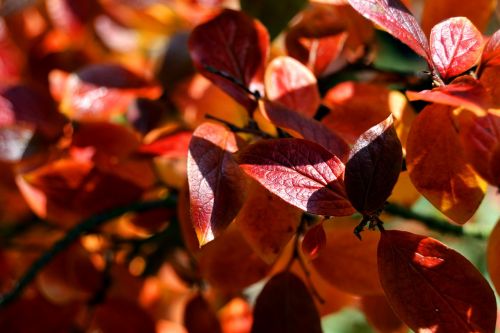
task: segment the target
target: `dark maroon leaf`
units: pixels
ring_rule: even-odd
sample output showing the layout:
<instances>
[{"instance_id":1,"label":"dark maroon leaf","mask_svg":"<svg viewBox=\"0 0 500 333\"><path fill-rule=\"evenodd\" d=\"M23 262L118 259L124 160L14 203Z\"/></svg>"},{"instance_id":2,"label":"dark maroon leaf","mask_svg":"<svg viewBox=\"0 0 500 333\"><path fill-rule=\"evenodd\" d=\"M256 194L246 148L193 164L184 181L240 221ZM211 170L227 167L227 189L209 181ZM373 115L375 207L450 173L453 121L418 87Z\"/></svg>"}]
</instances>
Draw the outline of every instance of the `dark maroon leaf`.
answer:
<instances>
[{"instance_id":1,"label":"dark maroon leaf","mask_svg":"<svg viewBox=\"0 0 500 333\"><path fill-rule=\"evenodd\" d=\"M211 123L204 123L196 129L189 145L187 168L190 196L192 222L196 231L200 245L204 245L224 230L237 214L243 203L245 184L244 176L237 163L233 159L232 154L238 150L236 135L220 125Z\"/></svg>"},{"instance_id":2,"label":"dark maroon leaf","mask_svg":"<svg viewBox=\"0 0 500 333\"><path fill-rule=\"evenodd\" d=\"M483 39L481 34L469 19L462 17L453 17L438 24L433 27L430 36L430 45L433 63L441 76L445 79L455 76L471 68L479 59L481 55Z\"/></svg>"},{"instance_id":3,"label":"dark maroon leaf","mask_svg":"<svg viewBox=\"0 0 500 333\"><path fill-rule=\"evenodd\" d=\"M289 272L282 272L272 278L266 285L257 299L254 311L254 320L251 332L254 333L322 333L320 317L312 298L308 290L302 281L295 275Z\"/></svg>"},{"instance_id":4,"label":"dark maroon leaf","mask_svg":"<svg viewBox=\"0 0 500 333\"><path fill-rule=\"evenodd\" d=\"M382 27L395 37L400 40L411 48L418 54L426 59L429 64L432 64L430 54L428 41L418 22L405 6L398 0L349 0L350 5L364 16Z\"/></svg>"},{"instance_id":5,"label":"dark maroon leaf","mask_svg":"<svg viewBox=\"0 0 500 333\"><path fill-rule=\"evenodd\" d=\"M263 77L265 63L268 55L269 43L269 36L264 26L260 23L241 12L227 9L213 19L195 28L190 36L189 45L190 53L196 67L202 74L221 88L251 112L257 107L255 101L237 84L219 74L212 73L214 70L229 76L240 84L253 91L258 90L262 95L263 91Z\"/></svg>"},{"instance_id":6,"label":"dark maroon leaf","mask_svg":"<svg viewBox=\"0 0 500 333\"><path fill-rule=\"evenodd\" d=\"M260 107L265 117L277 126L294 131L305 139L319 144L343 161L347 159L349 147L343 138L337 135L326 126L315 119L309 118L282 105L265 100L261 100Z\"/></svg>"},{"instance_id":7,"label":"dark maroon leaf","mask_svg":"<svg viewBox=\"0 0 500 333\"><path fill-rule=\"evenodd\" d=\"M184 325L189 333L220 333L221 329L220 324L216 315L214 311L203 297L202 295L197 295L187 303L186 308L184 314Z\"/></svg>"},{"instance_id":8,"label":"dark maroon leaf","mask_svg":"<svg viewBox=\"0 0 500 333\"><path fill-rule=\"evenodd\" d=\"M368 130L359 137L351 151L350 157L346 165L345 180L346 190L350 201L357 210L364 214L372 214L383 207L386 200L390 195L400 173L402 164L402 148L393 125L392 114L384 121L376 125Z\"/></svg>"},{"instance_id":9,"label":"dark maroon leaf","mask_svg":"<svg viewBox=\"0 0 500 333\"><path fill-rule=\"evenodd\" d=\"M390 230L382 233L378 249L378 264L381 283L389 303L397 315L415 332L422 332L445 333L452 332L461 333L480 332L491 333L495 332L496 316L496 304L494 292L479 271L465 258L460 254L434 239L402 231Z\"/></svg>"},{"instance_id":10,"label":"dark maroon leaf","mask_svg":"<svg viewBox=\"0 0 500 333\"><path fill-rule=\"evenodd\" d=\"M278 139L261 141L250 146L239 154L239 162L244 171L250 176L255 179L271 192L287 202L301 209L314 214L337 216L351 215L353 210L347 199L343 181L344 165L339 158L332 154L322 147L313 142L301 139Z\"/></svg>"}]
</instances>

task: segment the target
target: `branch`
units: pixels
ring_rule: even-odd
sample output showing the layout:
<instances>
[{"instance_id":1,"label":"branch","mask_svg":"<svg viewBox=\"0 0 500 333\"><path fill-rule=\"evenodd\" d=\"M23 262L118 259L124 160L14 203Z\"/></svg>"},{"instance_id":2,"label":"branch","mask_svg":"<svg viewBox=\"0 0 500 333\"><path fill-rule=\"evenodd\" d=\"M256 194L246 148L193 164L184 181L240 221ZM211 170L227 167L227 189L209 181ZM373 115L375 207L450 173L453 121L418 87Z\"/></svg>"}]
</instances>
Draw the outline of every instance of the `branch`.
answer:
<instances>
[{"instance_id":1,"label":"branch","mask_svg":"<svg viewBox=\"0 0 500 333\"><path fill-rule=\"evenodd\" d=\"M142 212L161 207L174 208L178 200L174 194L164 199L153 201L139 202L126 206L117 208L99 215L93 216L83 221L70 230L48 250L34 262L17 282L12 289L0 296L0 308L3 308L20 296L24 290L34 279L41 270L50 263L52 259L68 247L81 236L93 230L108 221L118 217L128 212Z\"/></svg>"},{"instance_id":2,"label":"branch","mask_svg":"<svg viewBox=\"0 0 500 333\"><path fill-rule=\"evenodd\" d=\"M407 219L417 220L422 223L430 229L439 232L443 234L447 234L455 236L466 236L482 240L488 237L482 233L476 232L470 232L465 229L461 226L455 225L448 222L447 220L430 216L425 215L412 211L412 210L397 204L389 203L385 206L384 211L389 214Z\"/></svg>"}]
</instances>

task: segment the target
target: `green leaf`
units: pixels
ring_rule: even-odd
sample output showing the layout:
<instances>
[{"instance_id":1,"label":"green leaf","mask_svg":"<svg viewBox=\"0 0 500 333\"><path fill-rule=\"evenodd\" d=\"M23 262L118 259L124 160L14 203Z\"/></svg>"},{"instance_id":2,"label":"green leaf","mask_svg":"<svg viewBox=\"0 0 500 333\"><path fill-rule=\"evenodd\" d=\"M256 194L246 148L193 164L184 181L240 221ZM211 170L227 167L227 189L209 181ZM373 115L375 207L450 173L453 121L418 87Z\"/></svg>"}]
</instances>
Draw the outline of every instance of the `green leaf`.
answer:
<instances>
[{"instance_id":1,"label":"green leaf","mask_svg":"<svg viewBox=\"0 0 500 333\"><path fill-rule=\"evenodd\" d=\"M265 25L269 32L271 39L274 39L286 27L288 23L299 11L303 9L308 2L307 0L282 0L278 1L262 0L241 0L241 6L242 10L258 19Z\"/></svg>"}]
</instances>

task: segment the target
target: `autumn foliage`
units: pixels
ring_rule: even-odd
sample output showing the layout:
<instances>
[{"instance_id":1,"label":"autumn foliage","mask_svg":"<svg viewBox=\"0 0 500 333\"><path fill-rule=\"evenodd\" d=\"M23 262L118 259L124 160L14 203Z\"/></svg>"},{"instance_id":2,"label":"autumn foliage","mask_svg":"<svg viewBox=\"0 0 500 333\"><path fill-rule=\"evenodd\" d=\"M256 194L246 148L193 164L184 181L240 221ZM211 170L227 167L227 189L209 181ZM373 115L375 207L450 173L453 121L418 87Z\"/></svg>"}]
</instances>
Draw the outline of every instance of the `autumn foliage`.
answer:
<instances>
[{"instance_id":1,"label":"autumn foliage","mask_svg":"<svg viewBox=\"0 0 500 333\"><path fill-rule=\"evenodd\" d=\"M0 9L0 332L290 333L343 331L339 320L358 320L347 311L358 313L368 332L494 333L498 327L495 290L500 293L500 29L497 1L401 0L171 0L155 1L82 0L6 1Z\"/></svg>"}]
</instances>

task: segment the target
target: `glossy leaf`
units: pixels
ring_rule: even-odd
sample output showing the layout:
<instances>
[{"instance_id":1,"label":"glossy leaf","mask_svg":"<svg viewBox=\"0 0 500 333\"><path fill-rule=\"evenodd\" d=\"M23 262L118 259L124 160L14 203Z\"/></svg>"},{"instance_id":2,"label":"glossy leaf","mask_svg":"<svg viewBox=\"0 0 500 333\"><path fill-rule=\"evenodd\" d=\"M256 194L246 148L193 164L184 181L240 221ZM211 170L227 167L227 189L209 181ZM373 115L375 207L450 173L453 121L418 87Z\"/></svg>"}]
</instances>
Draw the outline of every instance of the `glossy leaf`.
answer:
<instances>
[{"instance_id":1,"label":"glossy leaf","mask_svg":"<svg viewBox=\"0 0 500 333\"><path fill-rule=\"evenodd\" d=\"M349 0L349 3L359 12L364 16L382 27L395 37L407 45L418 54L427 60L428 63L431 63L431 59L428 41L417 20L399 0Z\"/></svg>"},{"instance_id":2,"label":"glossy leaf","mask_svg":"<svg viewBox=\"0 0 500 333\"><path fill-rule=\"evenodd\" d=\"M342 137L337 134L326 127L325 125L314 119L306 117L279 104L264 100L260 102L260 109L266 118L275 125L282 128L292 130L296 136L303 138L316 143L322 146L335 155L344 162L348 157L349 147Z\"/></svg>"},{"instance_id":3,"label":"glossy leaf","mask_svg":"<svg viewBox=\"0 0 500 333\"><path fill-rule=\"evenodd\" d=\"M287 26L289 22L301 9L307 5L308 1L306 0L293 0L277 1L255 0L242 0L240 2L242 10L255 17L261 21L266 27L269 32L272 40L273 39L278 36L281 31Z\"/></svg>"},{"instance_id":4,"label":"glossy leaf","mask_svg":"<svg viewBox=\"0 0 500 333\"><path fill-rule=\"evenodd\" d=\"M305 234L302 241L302 251L306 254L311 258L315 258L323 249L326 245L326 234L322 222L315 225L308 230Z\"/></svg>"},{"instance_id":5,"label":"glossy leaf","mask_svg":"<svg viewBox=\"0 0 500 333\"><path fill-rule=\"evenodd\" d=\"M488 271L491 279L498 293L500 289L500 262L499 258L500 250L500 220L499 220L490 235L488 243L487 253L487 257Z\"/></svg>"},{"instance_id":6,"label":"glossy leaf","mask_svg":"<svg viewBox=\"0 0 500 333\"><path fill-rule=\"evenodd\" d=\"M425 1L422 16L422 29L428 35L433 27L440 22L451 17L466 16L479 30L484 32L494 11L496 0L480 0L472 2L465 2L457 6L457 2L453 0L448 0L430 1Z\"/></svg>"},{"instance_id":7,"label":"glossy leaf","mask_svg":"<svg viewBox=\"0 0 500 333\"><path fill-rule=\"evenodd\" d=\"M256 106L255 101L240 87L226 78L210 72L207 68L214 69L230 76L246 87L254 91L258 91L262 94L262 85L265 63L268 55L269 43L269 36L263 25L241 12L226 9L215 18L195 28L191 34L189 42L190 54L198 71L244 106L251 113Z\"/></svg>"},{"instance_id":8,"label":"glossy leaf","mask_svg":"<svg viewBox=\"0 0 500 333\"><path fill-rule=\"evenodd\" d=\"M417 117L413 123L408 137L406 161L411 180L419 192L423 195L438 209L454 221L461 224L465 223L474 213L483 199L486 185L468 162L461 146L460 139L452 119L452 108L444 105L434 104L426 107Z\"/></svg>"},{"instance_id":9,"label":"glossy leaf","mask_svg":"<svg viewBox=\"0 0 500 333\"><path fill-rule=\"evenodd\" d=\"M379 233L370 231L364 232L362 242L353 234L353 230L360 221L349 218L345 218L341 220L335 219L325 221L324 225L327 238L325 247L312 262L314 268L322 277L326 281L343 291L357 295L381 295L383 292L378 278L376 248L380 237Z\"/></svg>"},{"instance_id":10,"label":"glossy leaf","mask_svg":"<svg viewBox=\"0 0 500 333\"><path fill-rule=\"evenodd\" d=\"M477 113L478 114L484 114L486 109L492 104L491 97L481 83L477 80L471 77L465 76L461 76L448 85L437 87L431 90L423 90L419 92L410 91L406 91L406 95L410 101L421 100L429 102L443 104L458 107L464 107Z\"/></svg>"},{"instance_id":11,"label":"glossy leaf","mask_svg":"<svg viewBox=\"0 0 500 333\"><path fill-rule=\"evenodd\" d=\"M235 222L239 227L244 237L257 254L267 263L272 264L278 257L281 253L283 249L294 234L299 224L302 213L298 208L287 203L266 189L256 182L252 182L249 191L248 195L242 208L236 218Z\"/></svg>"},{"instance_id":12,"label":"glossy leaf","mask_svg":"<svg viewBox=\"0 0 500 333\"><path fill-rule=\"evenodd\" d=\"M189 147L187 170L190 194L191 216L201 247L212 240L226 228L236 215L243 204L245 185L245 181L242 172L232 156L238 149L236 135L219 124L205 123L197 128L193 134Z\"/></svg>"},{"instance_id":13,"label":"glossy leaf","mask_svg":"<svg viewBox=\"0 0 500 333\"><path fill-rule=\"evenodd\" d=\"M481 62L481 66L492 65L500 65L500 30L497 30L488 40L485 45L482 54Z\"/></svg>"},{"instance_id":14,"label":"glossy leaf","mask_svg":"<svg viewBox=\"0 0 500 333\"><path fill-rule=\"evenodd\" d=\"M203 297L202 295L197 295L189 301L186 306L184 313L184 325L189 333L221 333L221 327L216 315L214 311Z\"/></svg>"},{"instance_id":15,"label":"glossy leaf","mask_svg":"<svg viewBox=\"0 0 500 333\"><path fill-rule=\"evenodd\" d=\"M354 145L351 151L350 157L346 165L345 174L345 181L346 189L349 199L355 208L363 214L369 215L374 214L382 208L397 181L402 165L402 148L393 125L392 114L384 121L371 128L361 135Z\"/></svg>"},{"instance_id":16,"label":"glossy leaf","mask_svg":"<svg viewBox=\"0 0 500 333\"><path fill-rule=\"evenodd\" d=\"M344 164L335 156L317 144L303 139L277 139L262 141L251 145L239 154L238 161L245 172L260 183L271 192L287 202L305 211L315 214L337 216L350 215L353 211L346 197L343 181Z\"/></svg>"},{"instance_id":17,"label":"glossy leaf","mask_svg":"<svg viewBox=\"0 0 500 333\"><path fill-rule=\"evenodd\" d=\"M433 27L430 36L430 45L432 57L432 61L442 77L445 79L455 76L471 68L479 59L481 55L483 39L481 34L473 24L466 17L454 17L442 22Z\"/></svg>"},{"instance_id":18,"label":"glossy leaf","mask_svg":"<svg viewBox=\"0 0 500 333\"><path fill-rule=\"evenodd\" d=\"M390 230L382 233L378 249L378 262L380 279L389 303L399 317L414 331L439 332L494 332L496 320L496 305L495 296L488 283L477 269L465 258L460 254L434 239L402 231Z\"/></svg>"},{"instance_id":19,"label":"glossy leaf","mask_svg":"<svg viewBox=\"0 0 500 333\"><path fill-rule=\"evenodd\" d=\"M271 101L280 103L292 110L302 113L306 116L313 117L320 104L320 97L316 79L314 75L309 69L293 58L283 56L274 59L268 64L265 74L265 81L266 95Z\"/></svg>"},{"instance_id":20,"label":"glossy leaf","mask_svg":"<svg viewBox=\"0 0 500 333\"><path fill-rule=\"evenodd\" d=\"M232 224L223 234L200 249L198 259L201 276L213 287L225 292L236 292L264 278L271 271L271 266L264 262L253 250L247 242L236 224Z\"/></svg>"},{"instance_id":21,"label":"glossy leaf","mask_svg":"<svg viewBox=\"0 0 500 333\"><path fill-rule=\"evenodd\" d=\"M277 274L269 280L257 299L254 311L254 320L251 333L274 333L278 332L297 333L302 332L318 333L322 332L319 314L314 305L313 300L307 288L301 280L294 273L285 272Z\"/></svg>"}]
</instances>

